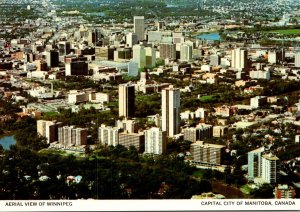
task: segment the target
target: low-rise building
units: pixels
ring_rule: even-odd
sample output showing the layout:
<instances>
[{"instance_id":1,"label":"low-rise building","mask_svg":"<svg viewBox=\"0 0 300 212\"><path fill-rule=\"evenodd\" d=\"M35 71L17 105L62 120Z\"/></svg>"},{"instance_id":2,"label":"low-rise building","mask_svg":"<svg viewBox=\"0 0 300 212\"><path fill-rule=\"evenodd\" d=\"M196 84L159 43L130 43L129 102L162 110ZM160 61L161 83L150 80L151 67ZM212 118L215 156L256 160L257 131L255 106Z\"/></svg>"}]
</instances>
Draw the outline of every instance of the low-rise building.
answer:
<instances>
[{"instance_id":1,"label":"low-rise building","mask_svg":"<svg viewBox=\"0 0 300 212\"><path fill-rule=\"evenodd\" d=\"M285 184L283 185L279 184L276 188L275 186L275 192L274 190L275 195L275 199L291 199L296 197L296 193L294 188L291 186L289 186Z\"/></svg>"}]
</instances>

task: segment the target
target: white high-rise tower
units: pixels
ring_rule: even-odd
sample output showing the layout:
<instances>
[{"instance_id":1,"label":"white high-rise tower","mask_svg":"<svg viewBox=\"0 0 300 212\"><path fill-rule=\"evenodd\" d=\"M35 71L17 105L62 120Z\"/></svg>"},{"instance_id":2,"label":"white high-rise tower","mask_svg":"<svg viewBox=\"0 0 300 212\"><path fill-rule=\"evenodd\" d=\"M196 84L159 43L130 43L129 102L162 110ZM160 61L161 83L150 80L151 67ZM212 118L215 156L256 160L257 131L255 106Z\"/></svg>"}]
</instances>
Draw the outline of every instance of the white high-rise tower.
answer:
<instances>
[{"instance_id":1,"label":"white high-rise tower","mask_svg":"<svg viewBox=\"0 0 300 212\"><path fill-rule=\"evenodd\" d=\"M179 133L180 123L180 90L176 88L170 87L171 88L166 88L162 90L162 130L167 132L167 136L171 137Z\"/></svg>"}]
</instances>

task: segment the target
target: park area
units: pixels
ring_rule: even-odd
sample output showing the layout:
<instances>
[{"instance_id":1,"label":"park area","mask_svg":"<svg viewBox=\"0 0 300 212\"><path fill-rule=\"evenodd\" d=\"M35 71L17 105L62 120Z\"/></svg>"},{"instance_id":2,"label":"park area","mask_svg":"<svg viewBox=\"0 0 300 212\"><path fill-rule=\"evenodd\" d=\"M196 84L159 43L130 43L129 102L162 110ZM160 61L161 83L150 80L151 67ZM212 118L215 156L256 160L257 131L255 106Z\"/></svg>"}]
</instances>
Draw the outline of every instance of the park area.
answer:
<instances>
[{"instance_id":1,"label":"park area","mask_svg":"<svg viewBox=\"0 0 300 212\"><path fill-rule=\"evenodd\" d=\"M300 35L300 29L280 29L276 30L268 31L268 33L277 33L283 35Z\"/></svg>"}]
</instances>

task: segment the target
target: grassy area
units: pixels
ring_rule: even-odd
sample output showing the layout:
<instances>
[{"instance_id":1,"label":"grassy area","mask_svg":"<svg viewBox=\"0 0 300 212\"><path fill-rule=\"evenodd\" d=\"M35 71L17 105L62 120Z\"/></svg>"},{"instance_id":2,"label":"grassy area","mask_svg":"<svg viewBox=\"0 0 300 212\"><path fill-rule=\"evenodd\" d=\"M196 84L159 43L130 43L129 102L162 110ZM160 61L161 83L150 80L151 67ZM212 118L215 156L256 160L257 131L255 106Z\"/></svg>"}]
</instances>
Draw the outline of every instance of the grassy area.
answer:
<instances>
[{"instance_id":1,"label":"grassy area","mask_svg":"<svg viewBox=\"0 0 300 212\"><path fill-rule=\"evenodd\" d=\"M300 35L300 29L284 29L280 30L276 30L268 31L268 33L277 33L283 35Z\"/></svg>"},{"instance_id":2,"label":"grassy area","mask_svg":"<svg viewBox=\"0 0 300 212\"><path fill-rule=\"evenodd\" d=\"M194 172L193 175L193 176L198 178L202 178L204 173L203 174L203 170L198 170Z\"/></svg>"},{"instance_id":3,"label":"grassy area","mask_svg":"<svg viewBox=\"0 0 300 212\"><path fill-rule=\"evenodd\" d=\"M43 116L46 117L51 117L55 116L59 114L59 112L52 111L50 112L43 112Z\"/></svg>"},{"instance_id":4,"label":"grassy area","mask_svg":"<svg viewBox=\"0 0 300 212\"><path fill-rule=\"evenodd\" d=\"M245 185L241 187L240 190L244 193L249 195L253 189L248 186L249 185Z\"/></svg>"},{"instance_id":5,"label":"grassy area","mask_svg":"<svg viewBox=\"0 0 300 212\"><path fill-rule=\"evenodd\" d=\"M206 96L202 96L200 97L200 101L205 103L206 102L214 101L214 100L218 99L218 96L216 95L208 95Z\"/></svg>"}]
</instances>

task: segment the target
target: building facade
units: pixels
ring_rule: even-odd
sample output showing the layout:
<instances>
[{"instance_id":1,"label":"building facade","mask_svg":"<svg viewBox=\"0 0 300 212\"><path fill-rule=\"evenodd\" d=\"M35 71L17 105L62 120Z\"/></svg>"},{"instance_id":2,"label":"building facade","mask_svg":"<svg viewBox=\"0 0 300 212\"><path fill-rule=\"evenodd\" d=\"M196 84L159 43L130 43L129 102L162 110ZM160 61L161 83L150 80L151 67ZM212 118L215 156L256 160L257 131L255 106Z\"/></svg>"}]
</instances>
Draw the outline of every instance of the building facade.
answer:
<instances>
[{"instance_id":1,"label":"building facade","mask_svg":"<svg viewBox=\"0 0 300 212\"><path fill-rule=\"evenodd\" d=\"M134 117L135 109L135 89L134 85L126 84L120 84L119 87L119 117L124 117L128 118L130 117Z\"/></svg>"},{"instance_id":2,"label":"building facade","mask_svg":"<svg viewBox=\"0 0 300 212\"><path fill-rule=\"evenodd\" d=\"M58 141L61 145L68 146L74 146L87 145L87 139L88 133L87 129L81 128L76 128L73 126L66 126L58 128Z\"/></svg>"},{"instance_id":3,"label":"building facade","mask_svg":"<svg viewBox=\"0 0 300 212\"><path fill-rule=\"evenodd\" d=\"M180 123L180 90L172 87L168 88L166 88L162 90L162 130L167 132L167 136L172 137L177 134L179 133Z\"/></svg>"},{"instance_id":4,"label":"building facade","mask_svg":"<svg viewBox=\"0 0 300 212\"><path fill-rule=\"evenodd\" d=\"M145 131L145 152L143 153L160 155L166 153L166 148L167 136L165 131L161 131L158 127L153 127L150 129Z\"/></svg>"},{"instance_id":5,"label":"building facade","mask_svg":"<svg viewBox=\"0 0 300 212\"><path fill-rule=\"evenodd\" d=\"M48 144L53 142L58 141L58 127L60 127L62 123L54 121L37 120L37 132L39 136L41 136L45 137Z\"/></svg>"},{"instance_id":6,"label":"building facade","mask_svg":"<svg viewBox=\"0 0 300 212\"><path fill-rule=\"evenodd\" d=\"M108 126L104 125L101 125L98 130L98 140L101 145L113 146L117 146L119 143L119 128L115 127Z\"/></svg>"},{"instance_id":7,"label":"building facade","mask_svg":"<svg viewBox=\"0 0 300 212\"><path fill-rule=\"evenodd\" d=\"M176 44L165 43L161 43L159 47L160 47L160 51L159 49L160 54L160 58L163 59L176 59Z\"/></svg>"},{"instance_id":8,"label":"building facade","mask_svg":"<svg viewBox=\"0 0 300 212\"><path fill-rule=\"evenodd\" d=\"M192 144L191 145L191 149L192 159L195 164L199 164L216 165L221 165L223 162L223 157L225 149L225 146L221 145L211 144L205 143L202 141L198 141Z\"/></svg>"},{"instance_id":9,"label":"building facade","mask_svg":"<svg viewBox=\"0 0 300 212\"><path fill-rule=\"evenodd\" d=\"M143 41L144 39L145 27L144 20L144 16L134 16L134 33L136 34L139 41Z\"/></svg>"},{"instance_id":10,"label":"building facade","mask_svg":"<svg viewBox=\"0 0 300 212\"><path fill-rule=\"evenodd\" d=\"M231 55L231 67L237 69L245 69L249 68L247 66L248 54L247 50L242 49L238 48L232 50Z\"/></svg>"},{"instance_id":11,"label":"building facade","mask_svg":"<svg viewBox=\"0 0 300 212\"><path fill-rule=\"evenodd\" d=\"M278 182L279 178L279 173L280 163L279 158L272 154L263 154L261 160L261 177L265 182L270 183L274 183Z\"/></svg>"}]
</instances>

